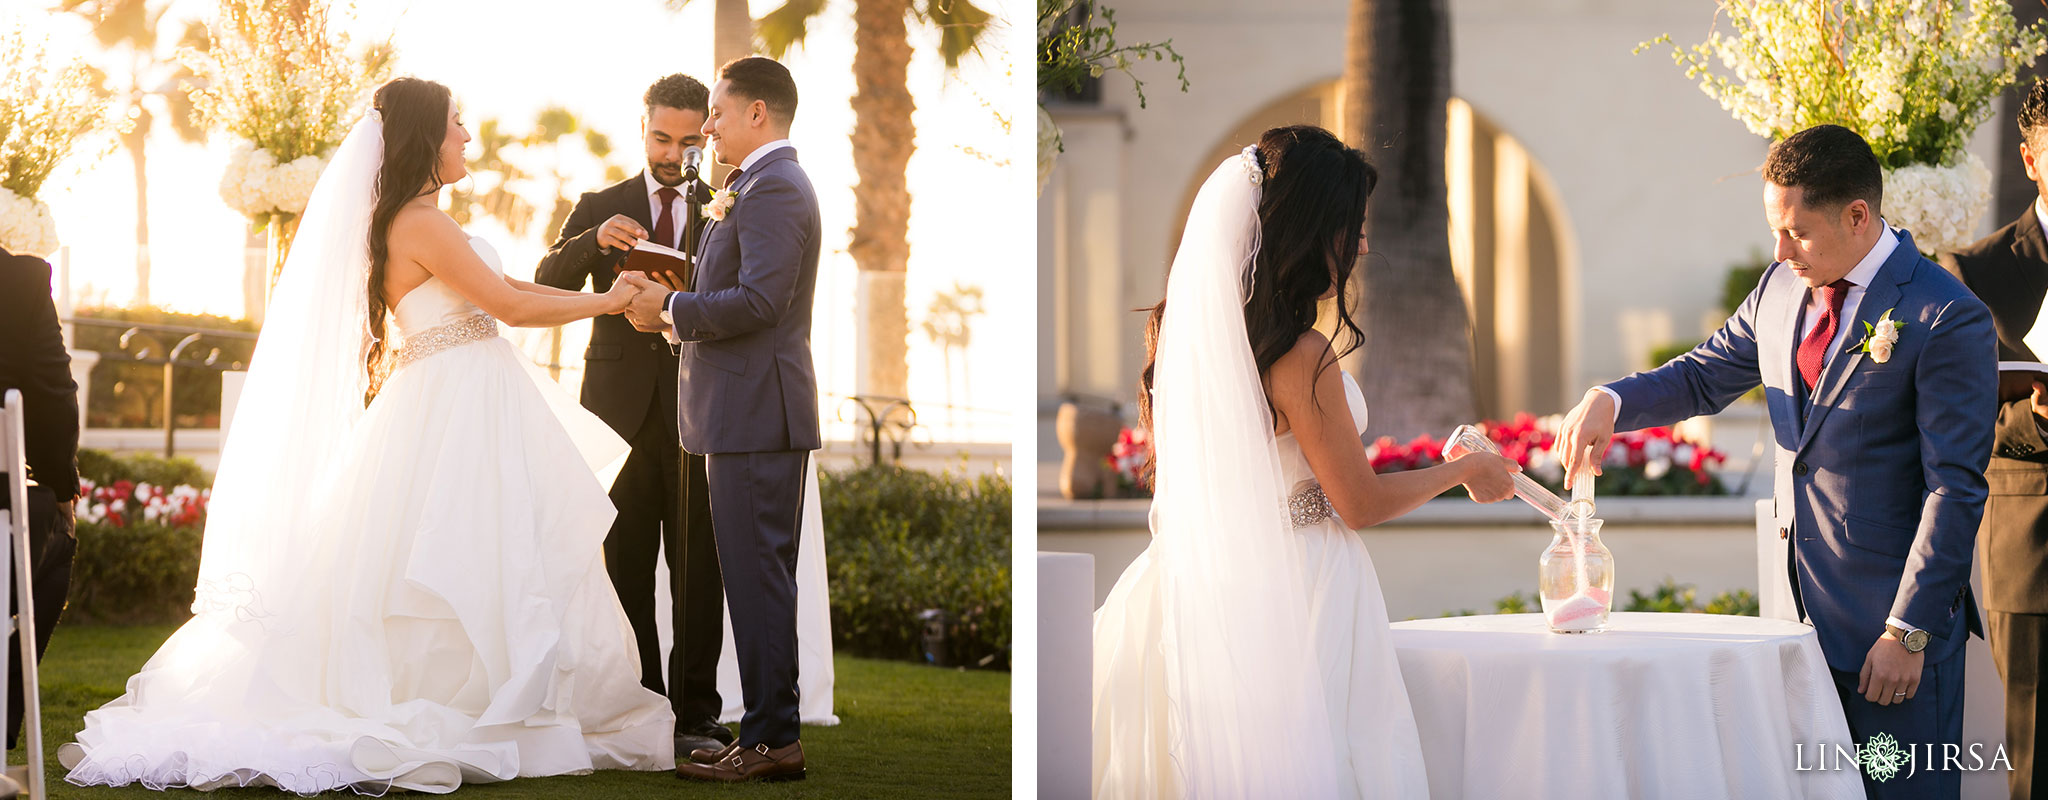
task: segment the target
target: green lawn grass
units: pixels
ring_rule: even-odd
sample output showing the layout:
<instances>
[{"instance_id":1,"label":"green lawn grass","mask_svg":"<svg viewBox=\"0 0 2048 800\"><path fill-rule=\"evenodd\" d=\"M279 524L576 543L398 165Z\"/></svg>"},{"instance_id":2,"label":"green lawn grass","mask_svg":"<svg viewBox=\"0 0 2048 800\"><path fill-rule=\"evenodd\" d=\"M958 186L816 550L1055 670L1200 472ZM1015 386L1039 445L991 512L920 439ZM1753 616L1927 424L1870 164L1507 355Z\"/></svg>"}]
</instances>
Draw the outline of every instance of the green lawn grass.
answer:
<instances>
[{"instance_id":1,"label":"green lawn grass","mask_svg":"<svg viewBox=\"0 0 2048 800\"><path fill-rule=\"evenodd\" d=\"M1010 673L953 670L843 656L836 659L835 699L840 726L805 728L802 734L810 777L803 782L725 786L686 782L667 772L602 771L592 775L530 779L464 787L461 795L495 800L665 797L806 798L886 798L905 797L1006 798L1011 795ZM121 695L126 681L173 630L174 626L59 626L43 663L41 677L47 778L52 798L161 797L138 786L82 788L65 783L54 750L80 730L83 714ZM285 797L271 788L216 791L212 796ZM19 763L20 751L9 752L9 763Z\"/></svg>"}]
</instances>

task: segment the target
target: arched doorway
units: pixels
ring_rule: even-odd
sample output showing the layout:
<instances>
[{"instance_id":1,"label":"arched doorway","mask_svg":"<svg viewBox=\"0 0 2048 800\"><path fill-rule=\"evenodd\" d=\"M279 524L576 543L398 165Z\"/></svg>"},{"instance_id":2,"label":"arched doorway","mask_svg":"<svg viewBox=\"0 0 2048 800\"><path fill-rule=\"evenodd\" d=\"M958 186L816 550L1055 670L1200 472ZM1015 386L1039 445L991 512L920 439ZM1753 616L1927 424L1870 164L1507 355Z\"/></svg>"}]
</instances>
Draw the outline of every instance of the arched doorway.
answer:
<instances>
[{"instance_id":1,"label":"arched doorway","mask_svg":"<svg viewBox=\"0 0 2048 800\"><path fill-rule=\"evenodd\" d=\"M1554 186L1540 164L1516 139L1462 100L1453 97L1448 106L1446 170L1452 262L1473 321L1475 396L1481 417L1502 418L1523 410L1540 415L1563 412L1576 399L1567 388L1573 331L1566 306L1576 259L1569 223ZM1179 219L1184 221L1198 187L1215 163L1241 149L1270 127L1302 123L1324 126L1342 135L1339 82L1331 79L1292 92L1248 114L1199 162L1181 197ZM1173 252L1181 234L1183 222L1174 228L1166 252Z\"/></svg>"}]
</instances>

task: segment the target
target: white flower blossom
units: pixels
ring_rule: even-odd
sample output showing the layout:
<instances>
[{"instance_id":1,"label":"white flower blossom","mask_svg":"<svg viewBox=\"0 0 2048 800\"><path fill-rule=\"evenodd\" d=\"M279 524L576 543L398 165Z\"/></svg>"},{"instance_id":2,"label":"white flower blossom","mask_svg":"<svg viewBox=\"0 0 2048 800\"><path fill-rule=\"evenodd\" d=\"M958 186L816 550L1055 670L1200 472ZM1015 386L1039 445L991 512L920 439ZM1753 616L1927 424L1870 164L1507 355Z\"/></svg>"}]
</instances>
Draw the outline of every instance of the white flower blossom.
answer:
<instances>
[{"instance_id":1,"label":"white flower blossom","mask_svg":"<svg viewBox=\"0 0 2048 800\"><path fill-rule=\"evenodd\" d=\"M55 252L59 245L54 218L47 203L28 198L24 198L5 188L0 188L0 247L17 254L45 257Z\"/></svg>"}]
</instances>

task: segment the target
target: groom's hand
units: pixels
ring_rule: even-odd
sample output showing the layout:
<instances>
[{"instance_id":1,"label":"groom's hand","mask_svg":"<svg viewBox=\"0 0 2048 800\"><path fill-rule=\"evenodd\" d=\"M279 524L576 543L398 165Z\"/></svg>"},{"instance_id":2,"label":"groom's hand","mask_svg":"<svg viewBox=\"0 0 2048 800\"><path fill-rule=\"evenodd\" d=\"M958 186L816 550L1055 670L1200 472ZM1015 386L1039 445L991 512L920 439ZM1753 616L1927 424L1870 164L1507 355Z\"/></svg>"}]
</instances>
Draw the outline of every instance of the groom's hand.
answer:
<instances>
[{"instance_id":1,"label":"groom's hand","mask_svg":"<svg viewBox=\"0 0 2048 800\"><path fill-rule=\"evenodd\" d=\"M1916 695L1924 666L1925 654L1908 652L1904 644L1887 630L1872 647L1859 674L1858 692L1871 702L1883 706L1910 700Z\"/></svg>"},{"instance_id":2,"label":"groom's hand","mask_svg":"<svg viewBox=\"0 0 2048 800\"><path fill-rule=\"evenodd\" d=\"M1581 463L1591 466L1596 476L1602 473L1601 464L1614 432L1616 410L1613 399L1605 392L1596 388L1588 390L1580 403L1569 412L1558 435L1558 446L1565 475L1565 488L1571 489L1574 477Z\"/></svg>"},{"instance_id":3,"label":"groom's hand","mask_svg":"<svg viewBox=\"0 0 2048 800\"><path fill-rule=\"evenodd\" d=\"M621 275L619 280L629 282L638 290L625 310L626 317L636 329L645 332L657 332L667 329L659 317L670 291L639 273L628 272Z\"/></svg>"}]
</instances>

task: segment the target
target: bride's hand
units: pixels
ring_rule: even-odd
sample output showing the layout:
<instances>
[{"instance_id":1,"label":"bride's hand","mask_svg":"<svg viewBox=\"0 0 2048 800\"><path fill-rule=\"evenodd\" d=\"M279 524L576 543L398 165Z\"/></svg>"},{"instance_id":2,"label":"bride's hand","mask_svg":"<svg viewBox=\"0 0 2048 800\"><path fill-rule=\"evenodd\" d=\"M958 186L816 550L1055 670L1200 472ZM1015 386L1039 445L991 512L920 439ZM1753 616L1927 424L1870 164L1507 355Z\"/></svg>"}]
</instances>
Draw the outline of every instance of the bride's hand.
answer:
<instances>
[{"instance_id":1,"label":"bride's hand","mask_svg":"<svg viewBox=\"0 0 2048 800\"><path fill-rule=\"evenodd\" d=\"M1453 462L1464 470L1465 476L1462 482L1475 502L1484 504L1498 502L1513 496L1514 488L1512 476L1522 470L1516 462L1501 455L1479 452L1463 455Z\"/></svg>"},{"instance_id":2,"label":"bride's hand","mask_svg":"<svg viewBox=\"0 0 2048 800\"><path fill-rule=\"evenodd\" d=\"M641 272L624 272L619 275L604 296L609 300L607 314L616 314L626 311L636 296L644 290L645 278Z\"/></svg>"}]
</instances>

